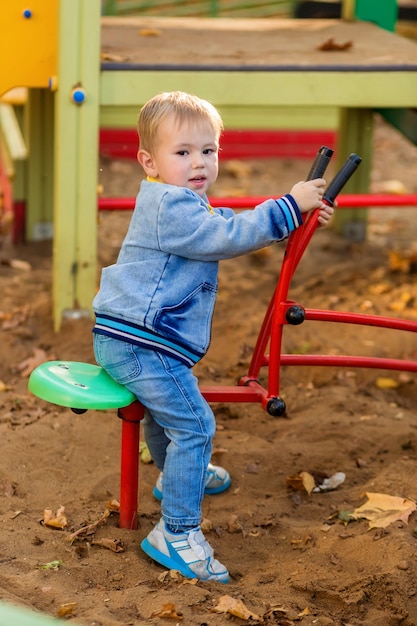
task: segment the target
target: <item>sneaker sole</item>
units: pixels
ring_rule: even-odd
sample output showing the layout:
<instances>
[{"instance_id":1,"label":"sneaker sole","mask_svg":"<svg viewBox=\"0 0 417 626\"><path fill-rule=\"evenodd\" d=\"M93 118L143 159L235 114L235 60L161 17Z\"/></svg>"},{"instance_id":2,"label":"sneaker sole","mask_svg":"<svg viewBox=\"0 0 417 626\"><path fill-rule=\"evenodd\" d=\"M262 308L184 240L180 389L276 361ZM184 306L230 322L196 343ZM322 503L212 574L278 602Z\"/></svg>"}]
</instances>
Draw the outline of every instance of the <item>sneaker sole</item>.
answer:
<instances>
[{"instance_id":1,"label":"sneaker sole","mask_svg":"<svg viewBox=\"0 0 417 626\"><path fill-rule=\"evenodd\" d=\"M180 572L185 577L195 579L199 577L196 574L184 564L180 564L175 560L163 554L152 545L146 537L140 544L142 550L153 560L162 565L170 570L175 570ZM225 584L229 582L229 576L226 578L210 578L205 580L217 581Z\"/></svg>"},{"instance_id":2,"label":"sneaker sole","mask_svg":"<svg viewBox=\"0 0 417 626\"><path fill-rule=\"evenodd\" d=\"M213 488L206 488L204 492L206 496L207 495L214 495L222 493L228 489L230 487L231 483L231 478L229 478L229 480L225 483L224 483L220 486ZM154 498L160 501L162 501L162 492L155 486L153 489L153 494Z\"/></svg>"}]
</instances>

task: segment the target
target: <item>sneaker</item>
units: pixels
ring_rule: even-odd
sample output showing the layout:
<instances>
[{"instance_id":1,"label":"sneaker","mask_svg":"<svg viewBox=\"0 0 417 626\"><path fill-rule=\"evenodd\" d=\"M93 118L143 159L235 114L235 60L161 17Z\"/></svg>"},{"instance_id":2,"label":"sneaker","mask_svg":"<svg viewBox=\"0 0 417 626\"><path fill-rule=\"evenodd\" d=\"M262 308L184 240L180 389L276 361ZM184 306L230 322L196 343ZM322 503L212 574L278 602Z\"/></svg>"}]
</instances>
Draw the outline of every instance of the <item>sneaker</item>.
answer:
<instances>
[{"instance_id":1,"label":"sneaker","mask_svg":"<svg viewBox=\"0 0 417 626\"><path fill-rule=\"evenodd\" d=\"M184 577L203 580L214 580L223 583L229 582L229 574L227 570L220 562L213 558L213 550L199 527L182 533L172 533L167 530L163 519L161 519L141 544L142 550L155 561L167 568L179 571Z\"/></svg>"},{"instance_id":2,"label":"sneaker","mask_svg":"<svg viewBox=\"0 0 417 626\"><path fill-rule=\"evenodd\" d=\"M221 493L228 489L231 484L231 478L228 472L222 467L213 465L209 462L207 470L207 475L205 487L205 494L210 495ZM156 499L160 501L162 500L162 485L163 475L161 471L153 490L153 494Z\"/></svg>"}]
</instances>

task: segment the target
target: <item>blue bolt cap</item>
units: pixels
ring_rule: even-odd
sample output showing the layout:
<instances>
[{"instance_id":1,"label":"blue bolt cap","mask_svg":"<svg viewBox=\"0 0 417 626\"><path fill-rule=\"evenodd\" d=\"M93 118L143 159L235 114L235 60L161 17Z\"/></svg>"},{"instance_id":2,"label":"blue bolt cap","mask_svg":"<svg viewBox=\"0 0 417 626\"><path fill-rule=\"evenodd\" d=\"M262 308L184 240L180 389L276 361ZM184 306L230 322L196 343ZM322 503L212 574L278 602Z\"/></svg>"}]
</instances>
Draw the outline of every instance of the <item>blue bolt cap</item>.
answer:
<instances>
[{"instance_id":1,"label":"blue bolt cap","mask_svg":"<svg viewBox=\"0 0 417 626\"><path fill-rule=\"evenodd\" d=\"M75 89L72 94L73 101L78 104L79 104L83 103L86 98L86 94L84 90L82 89Z\"/></svg>"}]
</instances>

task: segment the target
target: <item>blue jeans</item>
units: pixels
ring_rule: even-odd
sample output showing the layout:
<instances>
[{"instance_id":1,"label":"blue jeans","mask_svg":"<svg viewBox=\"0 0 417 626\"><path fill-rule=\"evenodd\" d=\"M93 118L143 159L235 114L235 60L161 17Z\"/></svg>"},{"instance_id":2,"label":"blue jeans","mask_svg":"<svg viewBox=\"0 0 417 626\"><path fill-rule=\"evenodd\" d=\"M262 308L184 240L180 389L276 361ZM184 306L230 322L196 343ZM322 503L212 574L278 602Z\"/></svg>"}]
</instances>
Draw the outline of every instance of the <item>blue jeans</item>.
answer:
<instances>
[{"instance_id":1,"label":"blue jeans","mask_svg":"<svg viewBox=\"0 0 417 626\"><path fill-rule=\"evenodd\" d=\"M143 422L145 439L155 464L164 473L163 482L162 516L169 526L178 530L199 526L201 519L201 508L205 487L207 467L211 457L213 439L215 431L215 419L212 411L200 392L197 379L190 368L171 357L105 336L94 334L94 348L96 360L112 378L130 390L146 408L146 416Z\"/></svg>"}]
</instances>

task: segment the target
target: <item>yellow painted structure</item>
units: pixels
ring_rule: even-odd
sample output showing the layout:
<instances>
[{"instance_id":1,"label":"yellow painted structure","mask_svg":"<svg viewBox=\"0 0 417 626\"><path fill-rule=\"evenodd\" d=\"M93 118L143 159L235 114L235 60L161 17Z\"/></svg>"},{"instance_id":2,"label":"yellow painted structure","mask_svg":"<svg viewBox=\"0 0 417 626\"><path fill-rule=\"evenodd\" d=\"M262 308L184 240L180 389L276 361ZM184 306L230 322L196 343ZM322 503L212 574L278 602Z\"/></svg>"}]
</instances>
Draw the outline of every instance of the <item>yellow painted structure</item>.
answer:
<instances>
[{"instance_id":1,"label":"yellow painted structure","mask_svg":"<svg viewBox=\"0 0 417 626\"><path fill-rule=\"evenodd\" d=\"M9 0L1 2L0 15L0 57L1 61L0 80L0 95L14 87L47 87L51 78L56 76L57 68L58 16L58 0Z\"/></svg>"}]
</instances>

